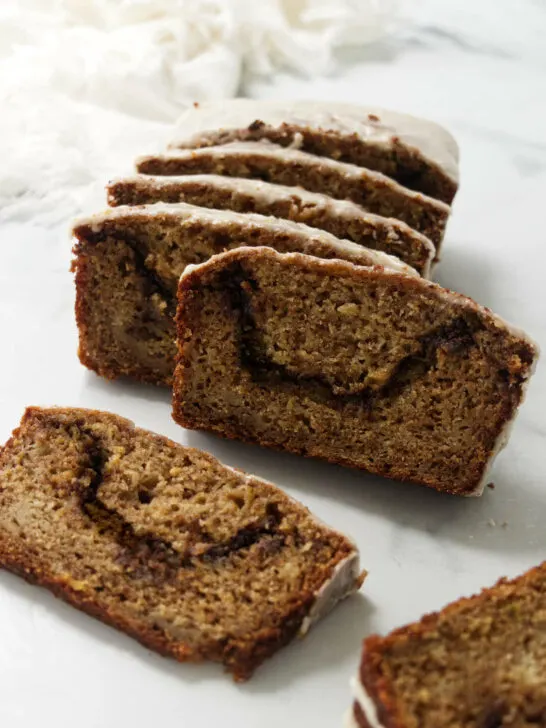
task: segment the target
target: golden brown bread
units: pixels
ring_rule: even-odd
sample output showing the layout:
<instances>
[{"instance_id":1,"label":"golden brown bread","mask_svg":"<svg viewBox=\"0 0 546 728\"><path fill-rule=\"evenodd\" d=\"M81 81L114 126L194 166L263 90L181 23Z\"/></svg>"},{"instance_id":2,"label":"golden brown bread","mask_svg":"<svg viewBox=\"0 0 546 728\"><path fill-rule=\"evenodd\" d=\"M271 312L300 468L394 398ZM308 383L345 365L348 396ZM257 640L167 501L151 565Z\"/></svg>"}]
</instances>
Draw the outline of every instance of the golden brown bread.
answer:
<instances>
[{"instance_id":1,"label":"golden brown bread","mask_svg":"<svg viewBox=\"0 0 546 728\"><path fill-rule=\"evenodd\" d=\"M78 608L127 633L149 647L181 661L213 660L222 663L239 680L249 677L257 666L335 605L337 601L360 587L357 549L347 538L323 525L302 506L271 484L224 466L207 454L134 427L131 422L112 414L90 410L29 408L12 437L0 452L0 565L48 589Z\"/></svg>"},{"instance_id":2,"label":"golden brown bread","mask_svg":"<svg viewBox=\"0 0 546 728\"><path fill-rule=\"evenodd\" d=\"M359 267L339 261L325 261L299 254L282 255L268 248L238 248L186 272L179 283L178 330L179 351L174 386L173 417L182 425L363 469L392 478L419 483L451 493L465 495L481 493L488 465L505 440L508 425L514 417L538 353L531 339L474 302L417 277L404 276L385 269Z\"/></svg>"},{"instance_id":3,"label":"golden brown bread","mask_svg":"<svg viewBox=\"0 0 546 728\"><path fill-rule=\"evenodd\" d=\"M242 245L268 245L284 251L299 250L321 257L347 259L365 265L380 263L416 275L415 271L396 258L348 241L342 241L323 231L290 221L251 214L241 214L226 210L213 210L183 203L169 204L158 203L153 205L118 207L76 222L73 231L76 241L74 266L76 287L76 316L79 334L79 358L84 365L107 378L127 376L145 382L167 385L171 384L176 350L174 320L178 280L186 265L202 262L215 253Z\"/></svg>"},{"instance_id":4,"label":"golden brown bread","mask_svg":"<svg viewBox=\"0 0 546 728\"><path fill-rule=\"evenodd\" d=\"M396 630L386 637L371 636L364 641L362 659L355 689L354 719L359 728L413 728L417 725L421 728L535 728L546 725L546 562L513 580L502 579L494 586L473 597L458 600L437 613L427 615L420 621Z\"/></svg>"}]
</instances>

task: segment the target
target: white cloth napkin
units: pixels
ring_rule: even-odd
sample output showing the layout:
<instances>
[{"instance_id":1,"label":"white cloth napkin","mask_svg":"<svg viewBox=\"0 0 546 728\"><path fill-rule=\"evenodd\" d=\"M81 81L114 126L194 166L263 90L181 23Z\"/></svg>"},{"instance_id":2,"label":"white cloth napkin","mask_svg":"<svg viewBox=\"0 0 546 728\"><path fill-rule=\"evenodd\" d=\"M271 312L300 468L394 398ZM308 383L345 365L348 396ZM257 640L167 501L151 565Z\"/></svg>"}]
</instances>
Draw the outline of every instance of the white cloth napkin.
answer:
<instances>
[{"instance_id":1,"label":"white cloth napkin","mask_svg":"<svg viewBox=\"0 0 546 728\"><path fill-rule=\"evenodd\" d=\"M104 206L104 185L109 176L130 172L134 155L160 149L180 111L194 100L234 96L241 92L245 77L254 74L269 75L281 68L309 74L325 73L332 68L335 48L349 44L362 44L382 36L393 19L396 0L96 0L92 3L81 0L3 0L0 4L0 98L2 102L0 194L0 222L32 220L43 225L55 225L81 211Z\"/></svg>"}]
</instances>

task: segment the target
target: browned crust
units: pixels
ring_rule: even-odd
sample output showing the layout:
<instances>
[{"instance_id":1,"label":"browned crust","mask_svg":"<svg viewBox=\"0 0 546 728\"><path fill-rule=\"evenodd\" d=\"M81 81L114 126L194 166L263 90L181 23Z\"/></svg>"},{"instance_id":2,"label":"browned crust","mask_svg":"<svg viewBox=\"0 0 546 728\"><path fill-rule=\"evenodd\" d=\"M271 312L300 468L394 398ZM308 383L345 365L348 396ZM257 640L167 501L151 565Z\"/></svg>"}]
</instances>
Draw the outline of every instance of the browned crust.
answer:
<instances>
[{"instance_id":1,"label":"browned crust","mask_svg":"<svg viewBox=\"0 0 546 728\"><path fill-rule=\"evenodd\" d=\"M85 292L88 288L89 282L89 262L84 249L83 241L80 237L80 244L74 247L72 252L77 256L72 260L70 271L75 274L76 297L75 300L75 314L79 337L79 343L77 353L79 359L82 365L108 379L114 379L116 375L107 369L102 369L99 362L94 361L87 350L86 343L87 334L89 323L89 312Z\"/></svg>"},{"instance_id":2,"label":"browned crust","mask_svg":"<svg viewBox=\"0 0 546 728\"><path fill-rule=\"evenodd\" d=\"M160 376L156 376L148 369L141 368L137 365L121 368L120 366L113 368L103 361L93 356L89 350L87 344L90 321L89 299L91 276L91 260L87 252L91 246L86 237L89 230L88 225L74 228L73 233L77 240L72 250L75 257L72 261L70 271L75 274L75 286L76 290L75 307L75 316L79 339L77 354L81 364L98 375L108 380L114 380L122 378L129 378L145 383L164 387L172 385L172 378L167 381Z\"/></svg>"},{"instance_id":3,"label":"browned crust","mask_svg":"<svg viewBox=\"0 0 546 728\"><path fill-rule=\"evenodd\" d=\"M365 715L358 702L356 701L352 705L353 717L357 724L361 728L373 728L367 720Z\"/></svg>"},{"instance_id":4,"label":"browned crust","mask_svg":"<svg viewBox=\"0 0 546 728\"><path fill-rule=\"evenodd\" d=\"M256 445L281 452L289 452L306 458L322 460L331 464L362 470L379 475L387 479L399 482L412 482L451 495L463 495L468 492L472 492L473 487L463 490L450 489L440 485L437 481L423 477L418 482L413 478L408 478L404 471L397 471L393 468L392 472L374 471L364 467L356 461L349 458L326 457L318 450L304 450L296 447L282 446L275 442L261 438L257 438L245 435L243 439L239 432L226 426L215 426L203 420L188 417L182 409L183 403L182 387L177 385L177 378L183 378L178 367L175 371L175 383L173 389L173 410L172 415L175 422L184 428L209 432L220 436L226 439L243 441L249 444ZM476 481L480 477L481 471L477 476Z\"/></svg>"},{"instance_id":5,"label":"browned crust","mask_svg":"<svg viewBox=\"0 0 546 728\"><path fill-rule=\"evenodd\" d=\"M285 123L275 126L257 120L246 128L236 129L224 129L201 133L198 140L178 141L170 145L171 148L196 148L238 141L257 141L266 139L283 146L292 145L295 137L301 139L301 149L307 152L328 157L340 161L374 169L390 176L406 186L451 204L458 189L458 183L445 173L440 166L423 155L419 149L406 144L396 135L391 136L391 144L386 148L373 141L362 139L356 134L344 134L334 131L315 128L301 124Z\"/></svg>"},{"instance_id":6,"label":"browned crust","mask_svg":"<svg viewBox=\"0 0 546 728\"><path fill-rule=\"evenodd\" d=\"M50 573L27 547L4 535L0 535L0 566L24 579L29 583L44 587L57 597L87 614L129 635L146 647L180 662L200 662L207 660L222 663L238 682L247 680L261 663L294 639L315 601L315 593L303 591L299 600L286 615L280 627L263 628L260 632L240 641L237 645L220 643L201 650L192 649L187 645L169 638L161 628L152 629L139 620L119 611L102 606L83 592L75 589L68 583ZM103 421L108 420L127 432L137 431L174 448L182 448L178 444L162 436L135 427L130 420L97 410L62 408L47 410L37 407L27 407L20 423L4 446L0 447L0 469L4 466L9 457L15 440L24 430L27 423L48 413L71 415L77 413L88 418L98 417ZM329 574L347 555L344 551L338 553L329 566ZM363 571L355 584L359 587L366 575ZM265 483L270 489L278 491L275 486ZM202 453L194 448L183 448L197 452ZM217 460L209 455L211 460Z\"/></svg>"},{"instance_id":7,"label":"browned crust","mask_svg":"<svg viewBox=\"0 0 546 728\"><path fill-rule=\"evenodd\" d=\"M137 621L103 608L68 584L50 574L39 565L31 553L20 550L5 537L0 537L0 566L21 577L31 584L45 587L57 597L108 625L119 629L135 639L145 646L165 656L169 655L180 661L190 660L190 653L180 648L175 652L162 632L148 629ZM9 456L15 440L24 430L26 424L42 414L43 410L38 407L27 407L19 425L12 433L11 437L0 449L0 467L3 467ZM106 416L119 426L123 425L128 431L133 429L133 424L129 420L96 410L86 410L87 416ZM74 410L64 408L56 411L68 414Z\"/></svg>"},{"instance_id":8,"label":"browned crust","mask_svg":"<svg viewBox=\"0 0 546 728\"><path fill-rule=\"evenodd\" d=\"M364 640L359 675L362 683L377 709L379 719L385 728L407 728L408 724L404 718L395 691L394 686L383 673L383 655L391 648L402 642L419 641L436 628L440 618L445 619L468 608L475 608L495 601L498 596L505 597L515 594L528 587L537 579L546 579L546 561L521 575L511 580L503 576L493 587L485 588L477 594L470 597L464 597L449 604L442 610L425 615L417 622L396 629L384 638L374 634ZM363 726L367 726L366 721Z\"/></svg>"},{"instance_id":9,"label":"browned crust","mask_svg":"<svg viewBox=\"0 0 546 728\"><path fill-rule=\"evenodd\" d=\"M43 571L40 567L33 564L32 557L19 553L2 539L0 543L0 566L25 579L28 583L46 588L57 597L89 615L94 617L106 624L124 632L138 641L145 646L165 656L171 656L180 661L185 661L195 658L181 646L176 649L161 633L147 628L135 620L131 620L98 605L81 593L75 590L71 586Z\"/></svg>"},{"instance_id":10,"label":"browned crust","mask_svg":"<svg viewBox=\"0 0 546 728\"><path fill-rule=\"evenodd\" d=\"M412 277L387 270L380 266L368 267L357 266L338 260L321 260L299 253L281 254L267 248L246 248L242 247L213 257L208 261L184 274L181 278L178 289L178 304L176 320L177 331L179 339L187 327L191 328L190 322L186 321L186 310L190 310L195 286L205 285L213 279L217 271L238 260L243 260L249 255L263 255L277 259L284 259L287 265L294 265L340 277L350 276L355 279L381 278L386 275L395 279L402 286L419 290L428 289L438 293L443 292L479 315L484 324L490 327L496 327L499 321L489 309L482 307L468 297L442 288L436 284L418 277ZM364 470L363 466L350 458L327 457L318 450L305 450L285 445L281 447L275 442L247 435L243 439L237 430L226 425L216 425L188 416L184 410L184 349L179 344L174 378L172 417L180 425L188 429L197 429L214 433L231 440L241 440L275 450L289 452L306 457L320 459L333 464ZM388 474L378 470L377 474L392 480L416 483L452 495L465 495L473 492L483 475L483 468L474 468L475 472L468 474L468 486L463 489L448 488L434 479L423 476L418 481L408 477L404 470L393 468ZM539 353L530 342L524 342L534 352L534 359ZM493 448L484 454L486 463L492 454ZM506 415L507 422L513 413L511 409Z\"/></svg>"}]
</instances>

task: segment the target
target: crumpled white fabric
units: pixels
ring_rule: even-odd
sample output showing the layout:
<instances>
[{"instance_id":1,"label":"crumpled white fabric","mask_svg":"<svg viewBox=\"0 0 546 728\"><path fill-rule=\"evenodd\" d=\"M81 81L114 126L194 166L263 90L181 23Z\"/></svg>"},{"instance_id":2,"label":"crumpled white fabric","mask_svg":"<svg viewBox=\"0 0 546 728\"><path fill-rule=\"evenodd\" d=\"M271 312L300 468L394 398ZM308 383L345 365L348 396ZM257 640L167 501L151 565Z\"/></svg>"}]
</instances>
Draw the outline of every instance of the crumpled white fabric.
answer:
<instances>
[{"instance_id":1,"label":"crumpled white fabric","mask_svg":"<svg viewBox=\"0 0 546 728\"><path fill-rule=\"evenodd\" d=\"M84 210L104 206L104 185L109 177L130 171L133 156L162 147L177 116L193 100L237 96L249 74L269 75L282 68L309 74L321 74L332 69L335 49L348 44L362 44L379 38L389 27L395 14L396 0L93 0L2 0L0 7L0 144L3 150L0 177L0 220L31 220L50 226Z\"/></svg>"}]
</instances>

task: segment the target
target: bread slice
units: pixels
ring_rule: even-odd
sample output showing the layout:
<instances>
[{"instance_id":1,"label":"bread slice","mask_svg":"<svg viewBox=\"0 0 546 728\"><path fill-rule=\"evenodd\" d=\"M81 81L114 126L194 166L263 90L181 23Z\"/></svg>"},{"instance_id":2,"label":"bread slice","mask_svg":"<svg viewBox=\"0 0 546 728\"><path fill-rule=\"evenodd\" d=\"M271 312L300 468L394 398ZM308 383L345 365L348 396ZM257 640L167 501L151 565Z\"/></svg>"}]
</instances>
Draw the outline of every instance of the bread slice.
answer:
<instances>
[{"instance_id":1,"label":"bread slice","mask_svg":"<svg viewBox=\"0 0 546 728\"><path fill-rule=\"evenodd\" d=\"M396 630L385 638L373 636L365 640L358 678L353 682L355 702L348 725L357 728L499 728L533 728L546 725L546 562L512 581L503 579L495 586L472 598L459 600L437 613L426 616L419 622Z\"/></svg>"},{"instance_id":2,"label":"bread slice","mask_svg":"<svg viewBox=\"0 0 546 728\"><path fill-rule=\"evenodd\" d=\"M173 417L184 427L209 430L225 436L324 459L404 481L420 483L452 494L480 494L489 463L504 443L537 357L537 348L527 336L471 300L418 277L405 276L383 268L368 268L296 254L282 255L268 248L242 248L222 254L185 272L180 281L177 321L179 349L174 386Z\"/></svg>"},{"instance_id":3,"label":"bread slice","mask_svg":"<svg viewBox=\"0 0 546 728\"><path fill-rule=\"evenodd\" d=\"M154 175L218 174L240 178L252 178L289 186L300 186L312 192L325 194L337 199L350 200L372 213L401 220L430 239L438 252L443 238L450 209L447 204L411 190L379 172L307 153L294 148L285 148L266 142L233 142L225 145L183 150L173 150L162 154L140 157L136 163L138 172Z\"/></svg>"},{"instance_id":4,"label":"bread slice","mask_svg":"<svg viewBox=\"0 0 546 728\"><path fill-rule=\"evenodd\" d=\"M171 146L193 148L235 141L249 141L268 140L284 146L296 147L304 151L376 170L395 179L404 185L451 204L458 187L458 147L452 135L444 128L427 120L380 108L316 101L283 102L236 99L198 103L181 115Z\"/></svg>"},{"instance_id":5,"label":"bread slice","mask_svg":"<svg viewBox=\"0 0 546 728\"><path fill-rule=\"evenodd\" d=\"M0 452L0 565L48 589L74 606L131 635L150 648L181 661L213 660L224 664L237 680L247 679L261 663L297 635L303 635L315 621L362 584L354 543L315 519L306 508L269 483L224 466L208 454L135 427L130 421L109 413L80 409L28 409L8 442Z\"/></svg>"},{"instance_id":6,"label":"bread slice","mask_svg":"<svg viewBox=\"0 0 546 728\"><path fill-rule=\"evenodd\" d=\"M435 255L435 250L430 240L399 220L373 215L351 202L309 192L299 187L290 187L272 184L254 179L237 178L211 174L209 175L161 176L138 175L114 180L107 186L108 202L111 206L148 204L160 201L171 203L184 202L209 208L228 209L238 212L249 212L301 222L352 242L396 256L425 277L429 277L431 263Z\"/></svg>"},{"instance_id":7,"label":"bread slice","mask_svg":"<svg viewBox=\"0 0 546 728\"><path fill-rule=\"evenodd\" d=\"M76 273L76 314L80 337L79 356L82 363L102 376L109 378L124 376L151 383L169 385L172 380L176 350L174 320L178 279L186 265L203 261L215 253L240 245L269 245L283 251L299 250L319 256L344 259L367 265L382 264L414 276L416 272L395 258L347 241L342 241L327 233L305 225L263 216L207 209L182 203L173 205L159 203L140 207L118 207L76 222L73 231L76 239L74 269Z\"/></svg>"}]
</instances>

